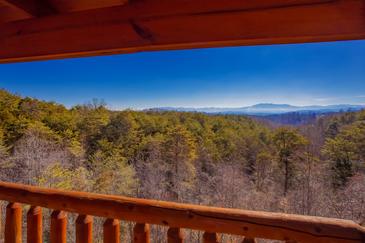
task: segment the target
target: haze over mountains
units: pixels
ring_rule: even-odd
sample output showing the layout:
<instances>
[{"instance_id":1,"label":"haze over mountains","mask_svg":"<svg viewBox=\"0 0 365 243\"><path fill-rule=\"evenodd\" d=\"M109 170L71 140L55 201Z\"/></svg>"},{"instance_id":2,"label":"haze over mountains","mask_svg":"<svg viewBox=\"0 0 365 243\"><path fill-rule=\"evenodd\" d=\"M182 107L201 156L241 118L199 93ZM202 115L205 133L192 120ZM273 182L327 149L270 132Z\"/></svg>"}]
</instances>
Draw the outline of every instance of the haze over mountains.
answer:
<instances>
[{"instance_id":1,"label":"haze over mountains","mask_svg":"<svg viewBox=\"0 0 365 243\"><path fill-rule=\"evenodd\" d=\"M178 111L195 112L199 112L213 114L241 114L259 116L263 116L296 112L297 113L313 113L318 114L335 112L354 111L365 109L365 105L356 105L346 104L330 105L322 106L318 105L308 106L295 106L287 104L260 103L255 105L245 107L231 108L208 107L206 108L196 108L174 107L162 107L149 109L149 110L168 111Z\"/></svg>"}]
</instances>

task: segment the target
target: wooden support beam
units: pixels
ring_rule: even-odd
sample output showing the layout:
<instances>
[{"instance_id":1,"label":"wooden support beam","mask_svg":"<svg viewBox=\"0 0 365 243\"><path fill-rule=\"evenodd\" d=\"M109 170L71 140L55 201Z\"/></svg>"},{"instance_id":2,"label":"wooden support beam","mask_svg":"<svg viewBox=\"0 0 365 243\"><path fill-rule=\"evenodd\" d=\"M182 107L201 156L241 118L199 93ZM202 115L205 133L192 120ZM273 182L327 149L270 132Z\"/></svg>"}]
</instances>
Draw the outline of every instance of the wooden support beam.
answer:
<instances>
[{"instance_id":1,"label":"wooden support beam","mask_svg":"<svg viewBox=\"0 0 365 243\"><path fill-rule=\"evenodd\" d=\"M344 40L365 39L365 0L359 0L255 0L209 0L171 0L169 1L134 1L123 6L70 13L65 15L57 15L8 23L0 26L0 63L98 55L147 51L248 45L294 43Z\"/></svg>"},{"instance_id":2,"label":"wooden support beam","mask_svg":"<svg viewBox=\"0 0 365 243\"><path fill-rule=\"evenodd\" d=\"M301 242L362 242L365 236L365 228L349 220L334 219L299 215L231 209L150 200L83 192L68 191L42 188L21 184L0 182L0 200L7 201L16 201L22 203L82 214L103 217L111 217L123 220L137 222L146 230L145 224L155 224L178 228L186 228L198 230L240 235L250 238L263 238L277 240L291 240ZM57 211L52 214L52 219L60 220L66 216L61 217ZM52 220L51 227L51 240L52 236ZM63 241L50 241L53 243ZM60 231L62 228L54 228Z\"/></svg>"},{"instance_id":3,"label":"wooden support beam","mask_svg":"<svg viewBox=\"0 0 365 243\"><path fill-rule=\"evenodd\" d=\"M0 25L7 22L17 21L19 20L32 18L33 16L25 12L11 6L3 5L2 6L1 0L0 1Z\"/></svg>"},{"instance_id":4,"label":"wooden support beam","mask_svg":"<svg viewBox=\"0 0 365 243\"><path fill-rule=\"evenodd\" d=\"M37 17L45 16L47 15L56 14L56 10L51 6L47 0L0 0L0 2L6 5L16 8L30 16Z\"/></svg>"},{"instance_id":5,"label":"wooden support beam","mask_svg":"<svg viewBox=\"0 0 365 243\"><path fill-rule=\"evenodd\" d=\"M57 7L57 9L60 13L64 13L77 11L81 11L100 8L110 7L120 5L127 4L128 0L46 0L49 1L53 6Z\"/></svg>"}]
</instances>

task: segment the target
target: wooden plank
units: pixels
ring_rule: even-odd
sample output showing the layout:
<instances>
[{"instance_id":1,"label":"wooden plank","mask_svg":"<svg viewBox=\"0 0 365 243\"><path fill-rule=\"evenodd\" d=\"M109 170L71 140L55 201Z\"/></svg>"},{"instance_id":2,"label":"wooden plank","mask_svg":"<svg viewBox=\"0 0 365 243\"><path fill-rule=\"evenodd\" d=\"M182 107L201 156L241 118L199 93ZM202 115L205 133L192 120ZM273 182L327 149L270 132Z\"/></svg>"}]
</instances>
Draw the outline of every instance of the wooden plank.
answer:
<instances>
[{"instance_id":1,"label":"wooden plank","mask_svg":"<svg viewBox=\"0 0 365 243\"><path fill-rule=\"evenodd\" d=\"M365 0L301 0L297 1L281 0L244 1L240 0L210 0L208 5L205 0L188 0L182 1L137 1L118 7L85 11L64 15L51 16L40 19L33 19L4 24L0 28L0 63L11 62L97 55L146 51L246 45L291 43L365 39Z\"/></svg>"},{"instance_id":2,"label":"wooden plank","mask_svg":"<svg viewBox=\"0 0 365 243\"><path fill-rule=\"evenodd\" d=\"M365 228L349 220L331 219L327 218L264 212L233 209L210 207L152 200L124 197L82 192L67 191L52 189L47 189L20 184L0 182L0 200L11 201L40 206L58 210L63 210L71 212L108 218L112 217L118 219L143 223L163 225L178 228L188 228L198 230L240 235L250 238L264 238L278 240L295 240L299 242L361 242L365 236Z\"/></svg>"},{"instance_id":3,"label":"wooden plank","mask_svg":"<svg viewBox=\"0 0 365 243\"><path fill-rule=\"evenodd\" d=\"M67 235L67 216L66 212L58 210L56 210L52 212L51 217L51 223L50 242L53 243L66 243Z\"/></svg>"},{"instance_id":4,"label":"wooden plank","mask_svg":"<svg viewBox=\"0 0 365 243\"><path fill-rule=\"evenodd\" d=\"M134 226L133 233L133 243L150 243L150 229L148 224L142 223L138 223Z\"/></svg>"},{"instance_id":5,"label":"wooden plank","mask_svg":"<svg viewBox=\"0 0 365 243\"><path fill-rule=\"evenodd\" d=\"M120 241L120 224L119 220L115 219L107 219L103 225L103 242L106 243L119 243Z\"/></svg>"},{"instance_id":6,"label":"wooden plank","mask_svg":"<svg viewBox=\"0 0 365 243\"><path fill-rule=\"evenodd\" d=\"M40 207L36 206L31 206L27 214L27 243L42 243L42 210Z\"/></svg>"},{"instance_id":7,"label":"wooden plank","mask_svg":"<svg viewBox=\"0 0 365 243\"><path fill-rule=\"evenodd\" d=\"M203 243L219 243L217 234L215 233L205 232L203 235Z\"/></svg>"},{"instance_id":8,"label":"wooden plank","mask_svg":"<svg viewBox=\"0 0 365 243\"><path fill-rule=\"evenodd\" d=\"M6 208L6 212L5 233L5 243L22 243L22 208L20 204L18 203L9 203Z\"/></svg>"},{"instance_id":9,"label":"wooden plank","mask_svg":"<svg viewBox=\"0 0 365 243\"><path fill-rule=\"evenodd\" d=\"M92 231L93 219L91 216L87 215L79 215L77 219L76 220L76 243L92 243Z\"/></svg>"},{"instance_id":10,"label":"wooden plank","mask_svg":"<svg viewBox=\"0 0 365 243\"><path fill-rule=\"evenodd\" d=\"M39 17L54 14L56 14L56 10L49 4L47 0L0 0L0 2L9 6L11 6L18 9L27 14L34 17Z\"/></svg>"},{"instance_id":11,"label":"wooden plank","mask_svg":"<svg viewBox=\"0 0 365 243\"><path fill-rule=\"evenodd\" d=\"M183 233L180 228L172 228L170 227L167 232L167 242L170 243L183 243L184 241Z\"/></svg>"}]
</instances>

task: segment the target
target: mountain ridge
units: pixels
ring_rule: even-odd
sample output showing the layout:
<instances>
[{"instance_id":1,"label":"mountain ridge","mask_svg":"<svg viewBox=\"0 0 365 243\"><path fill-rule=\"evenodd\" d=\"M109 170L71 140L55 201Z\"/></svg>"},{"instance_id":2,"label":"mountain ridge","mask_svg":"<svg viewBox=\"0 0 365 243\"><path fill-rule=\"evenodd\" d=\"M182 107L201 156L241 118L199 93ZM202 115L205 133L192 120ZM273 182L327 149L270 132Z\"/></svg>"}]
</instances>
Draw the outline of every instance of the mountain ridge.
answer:
<instances>
[{"instance_id":1,"label":"mountain ridge","mask_svg":"<svg viewBox=\"0 0 365 243\"><path fill-rule=\"evenodd\" d=\"M159 107L147 109L145 110L162 111L169 111L192 112L198 112L212 114L235 114L258 115L263 115L261 116L276 114L281 114L293 112L306 113L310 112L319 113L337 112L346 111L356 111L360 110L365 109L365 105L342 104L326 105L295 106L288 104L261 103L250 106L238 107L234 108L214 107L192 108L194 107Z\"/></svg>"}]
</instances>

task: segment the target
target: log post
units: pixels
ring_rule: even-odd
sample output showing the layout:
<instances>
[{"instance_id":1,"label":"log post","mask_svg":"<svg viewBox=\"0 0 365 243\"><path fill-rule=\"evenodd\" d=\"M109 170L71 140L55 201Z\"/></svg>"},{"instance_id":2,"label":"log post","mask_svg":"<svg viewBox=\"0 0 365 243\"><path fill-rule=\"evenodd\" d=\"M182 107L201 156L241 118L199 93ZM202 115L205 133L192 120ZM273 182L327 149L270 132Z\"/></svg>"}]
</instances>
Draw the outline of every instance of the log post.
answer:
<instances>
[{"instance_id":1,"label":"log post","mask_svg":"<svg viewBox=\"0 0 365 243\"><path fill-rule=\"evenodd\" d=\"M21 204L17 203L13 203L11 202L7 205L6 209L6 213L5 234L5 243L22 243L22 209Z\"/></svg>"},{"instance_id":2,"label":"log post","mask_svg":"<svg viewBox=\"0 0 365 243\"><path fill-rule=\"evenodd\" d=\"M104 243L119 243L120 241L120 224L119 220L113 219L107 219L103 225L103 235Z\"/></svg>"},{"instance_id":3,"label":"log post","mask_svg":"<svg viewBox=\"0 0 365 243\"><path fill-rule=\"evenodd\" d=\"M92 216L86 215L79 215L77 219L76 220L76 243L92 243L92 228L93 220Z\"/></svg>"},{"instance_id":4,"label":"log post","mask_svg":"<svg viewBox=\"0 0 365 243\"><path fill-rule=\"evenodd\" d=\"M149 226L148 224L138 223L134 226L134 243L150 243L150 231Z\"/></svg>"},{"instance_id":5,"label":"log post","mask_svg":"<svg viewBox=\"0 0 365 243\"><path fill-rule=\"evenodd\" d=\"M42 243L42 208L37 206L31 206L27 214L27 243Z\"/></svg>"},{"instance_id":6,"label":"log post","mask_svg":"<svg viewBox=\"0 0 365 243\"><path fill-rule=\"evenodd\" d=\"M216 233L212 233L206 232L203 234L203 243L218 243L218 237Z\"/></svg>"},{"instance_id":7,"label":"log post","mask_svg":"<svg viewBox=\"0 0 365 243\"><path fill-rule=\"evenodd\" d=\"M3 213L3 206L1 202L0 205L0 220L1 218L0 223L0 233L1 231L0 237L0 241L4 242L3 241L4 239L3 228L3 223L2 219Z\"/></svg>"},{"instance_id":8,"label":"log post","mask_svg":"<svg viewBox=\"0 0 365 243\"><path fill-rule=\"evenodd\" d=\"M167 232L168 243L183 243L183 235L180 229L181 228L169 228Z\"/></svg>"},{"instance_id":9,"label":"log post","mask_svg":"<svg viewBox=\"0 0 365 243\"><path fill-rule=\"evenodd\" d=\"M254 238L250 238L244 237L243 241L241 242L244 243L257 243L256 239Z\"/></svg>"},{"instance_id":10,"label":"log post","mask_svg":"<svg viewBox=\"0 0 365 243\"><path fill-rule=\"evenodd\" d=\"M57 210L56 210L52 212L51 217L51 231L50 238L51 238L50 242L53 243L66 243L67 223L67 216L66 212Z\"/></svg>"}]
</instances>

